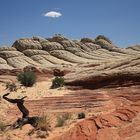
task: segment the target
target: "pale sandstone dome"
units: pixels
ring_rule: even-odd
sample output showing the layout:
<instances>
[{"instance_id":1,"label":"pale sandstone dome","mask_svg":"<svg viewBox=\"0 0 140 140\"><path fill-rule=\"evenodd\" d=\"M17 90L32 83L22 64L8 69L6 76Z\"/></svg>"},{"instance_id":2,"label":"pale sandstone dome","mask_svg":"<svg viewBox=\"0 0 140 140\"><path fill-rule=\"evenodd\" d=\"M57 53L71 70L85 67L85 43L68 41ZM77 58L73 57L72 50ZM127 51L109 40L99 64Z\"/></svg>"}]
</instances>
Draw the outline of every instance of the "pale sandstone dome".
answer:
<instances>
[{"instance_id":1,"label":"pale sandstone dome","mask_svg":"<svg viewBox=\"0 0 140 140\"><path fill-rule=\"evenodd\" d=\"M80 121L73 127L69 129L65 134L63 127L61 133L58 134L61 136L57 136L52 140L61 140L62 138L66 140L88 140L86 139L92 140L96 139L101 140L110 140L123 139L128 140L130 136L132 140L138 140L140 130L139 126L140 122L136 116L139 117L140 107L139 97L140 73L140 45L131 46L126 49L120 48L113 44L111 40L104 36L99 36L95 39L89 39L85 38L81 41L75 40L69 40L62 36L57 35L57 36L50 38L34 37L30 39L20 39L15 42L11 48L4 48L0 49L0 72L2 75L2 69L7 70L4 69L11 69L8 72L12 71L14 73L19 69L23 69L35 68L39 73L39 71L43 72L44 68L48 73L47 69L51 71L58 66L60 70L65 70L69 71L64 77L66 85L73 85L73 90L76 86L80 86L84 87L83 92L80 87L80 91L77 90L73 93L72 91L73 99L71 95L65 93L60 99L58 97L63 89L59 90L54 90L54 93L57 98L46 98L46 94L50 97L50 90L46 90L46 83L44 84L45 90L42 92L42 89L35 90L38 95L34 98L38 97L42 94L44 98L40 102L28 101L32 104L28 104L30 110L34 112L35 112L39 106L39 114L40 112L40 107L44 108L48 111L47 105L53 104L53 110L54 108L54 103L59 103L55 105L60 109L61 105L64 112L65 104L67 104L71 101L77 104L72 104L75 109L78 103L82 108L85 108L90 114L92 110L88 110L88 105L93 104L95 110L99 107L99 110L94 111L91 118ZM103 92L99 90L91 90L92 96L87 88L99 88L106 86L114 86L118 88L101 89ZM85 104L85 101L88 92L90 96ZM105 114L102 113L101 107L105 108ZM126 86L120 89L122 84ZM28 94L28 92L26 93L21 92L21 94ZM84 98L84 100L79 100L79 98ZM136 90L136 84L139 87ZM68 100L64 100L67 98L64 98L68 96ZM21 134L17 135L18 139ZM99 115L95 116L95 112ZM133 85L131 90L130 85ZM32 110L32 105L35 108ZM33 95L30 94L31 99ZM11 111L4 111L9 113ZM14 131L14 137L16 136ZM41 83L40 81L37 85ZM32 88L35 89L36 86ZM67 106L67 111L69 107ZM124 91L121 89L125 89ZM44 113L42 109L43 115ZM12 111L14 114L16 113Z\"/></svg>"},{"instance_id":2,"label":"pale sandstone dome","mask_svg":"<svg viewBox=\"0 0 140 140\"><path fill-rule=\"evenodd\" d=\"M32 39L20 39L16 41L15 42L12 46L13 47L17 49L19 51L23 51L27 49L37 49L41 50L42 48L41 44L39 42Z\"/></svg>"},{"instance_id":3,"label":"pale sandstone dome","mask_svg":"<svg viewBox=\"0 0 140 140\"><path fill-rule=\"evenodd\" d=\"M106 67L114 69L114 65L122 65L119 67L126 67L124 63L128 63L128 67L134 67L138 69L139 69L139 59L137 59L140 55L140 47L139 45L131 46L126 49L117 47L118 46L114 45L110 39L102 35L97 36L95 39L91 38L83 38L80 40L70 40L58 34L53 37L49 38L45 38L37 36L35 36L32 38L24 38L16 40L12 46L13 47L6 47L0 48L0 69L6 68L5 69L23 68L28 65L35 66L42 68L61 66L68 66L66 65L74 66L74 69L79 69L83 65L89 64L94 65L98 65L98 69L102 69L103 71ZM137 57L136 58L135 62L130 59ZM74 65L79 65L76 67ZM130 61L129 62L126 60L130 60ZM81 66L79 66L80 63Z\"/></svg>"}]
</instances>

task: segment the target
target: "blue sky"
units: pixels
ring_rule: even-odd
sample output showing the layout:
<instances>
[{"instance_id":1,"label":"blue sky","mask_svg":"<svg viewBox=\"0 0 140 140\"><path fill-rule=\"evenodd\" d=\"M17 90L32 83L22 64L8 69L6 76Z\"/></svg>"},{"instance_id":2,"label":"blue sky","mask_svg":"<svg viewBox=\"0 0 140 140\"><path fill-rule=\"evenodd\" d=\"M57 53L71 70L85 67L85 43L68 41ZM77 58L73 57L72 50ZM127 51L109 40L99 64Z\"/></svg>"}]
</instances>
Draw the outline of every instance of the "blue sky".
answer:
<instances>
[{"instance_id":1,"label":"blue sky","mask_svg":"<svg viewBox=\"0 0 140 140\"><path fill-rule=\"evenodd\" d=\"M54 36L52 35L57 34L62 34L67 37L73 39L78 39L84 37L88 37L95 38L97 35L102 34L110 38L114 43L121 47L126 47L133 44L140 44L140 0L0 0L0 44L11 44L17 39L23 37L31 37L36 35L44 37ZM48 17L47 13L52 11L57 12L62 16L54 17Z\"/></svg>"}]
</instances>

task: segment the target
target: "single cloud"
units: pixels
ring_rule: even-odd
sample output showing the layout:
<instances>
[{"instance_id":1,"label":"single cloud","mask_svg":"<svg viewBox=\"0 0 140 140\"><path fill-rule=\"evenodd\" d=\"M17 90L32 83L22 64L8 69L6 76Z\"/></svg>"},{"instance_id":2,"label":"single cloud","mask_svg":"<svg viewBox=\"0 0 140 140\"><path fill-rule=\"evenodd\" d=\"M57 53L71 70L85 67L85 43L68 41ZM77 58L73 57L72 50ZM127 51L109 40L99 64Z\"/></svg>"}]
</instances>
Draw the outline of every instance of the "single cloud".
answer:
<instances>
[{"instance_id":1,"label":"single cloud","mask_svg":"<svg viewBox=\"0 0 140 140\"><path fill-rule=\"evenodd\" d=\"M44 14L45 17L57 18L63 15L59 12L51 11Z\"/></svg>"}]
</instances>

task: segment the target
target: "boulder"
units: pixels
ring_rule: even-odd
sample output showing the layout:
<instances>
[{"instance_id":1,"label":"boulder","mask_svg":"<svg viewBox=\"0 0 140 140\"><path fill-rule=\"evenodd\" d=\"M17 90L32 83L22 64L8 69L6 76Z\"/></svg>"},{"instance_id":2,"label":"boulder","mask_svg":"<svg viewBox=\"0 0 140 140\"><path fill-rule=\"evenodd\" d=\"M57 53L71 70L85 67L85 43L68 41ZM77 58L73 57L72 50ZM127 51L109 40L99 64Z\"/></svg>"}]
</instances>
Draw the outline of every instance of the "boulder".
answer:
<instances>
[{"instance_id":1,"label":"boulder","mask_svg":"<svg viewBox=\"0 0 140 140\"><path fill-rule=\"evenodd\" d=\"M103 35L99 35L95 38L95 42L99 40L99 39L103 39L104 40L110 44L112 44L112 41L108 38Z\"/></svg>"},{"instance_id":2,"label":"boulder","mask_svg":"<svg viewBox=\"0 0 140 140\"><path fill-rule=\"evenodd\" d=\"M95 40L90 38L82 38L80 41L83 43L91 43L95 44Z\"/></svg>"},{"instance_id":3,"label":"boulder","mask_svg":"<svg viewBox=\"0 0 140 140\"><path fill-rule=\"evenodd\" d=\"M39 44L41 43L32 39L18 39L20 40L16 40L12 46L13 47L17 49L17 50L22 52L23 51L27 49L37 49L41 50L42 48L41 44Z\"/></svg>"}]
</instances>

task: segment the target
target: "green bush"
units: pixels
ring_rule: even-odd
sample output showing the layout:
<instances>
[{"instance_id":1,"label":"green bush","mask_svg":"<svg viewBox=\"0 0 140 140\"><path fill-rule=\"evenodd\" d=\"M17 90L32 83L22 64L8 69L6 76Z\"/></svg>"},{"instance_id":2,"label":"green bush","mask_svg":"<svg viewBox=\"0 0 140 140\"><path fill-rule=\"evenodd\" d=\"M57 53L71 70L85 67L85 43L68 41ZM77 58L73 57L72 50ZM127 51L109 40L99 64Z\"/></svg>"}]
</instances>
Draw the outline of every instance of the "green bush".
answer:
<instances>
[{"instance_id":1,"label":"green bush","mask_svg":"<svg viewBox=\"0 0 140 140\"><path fill-rule=\"evenodd\" d=\"M6 90L7 88L10 92L17 91L17 87L15 83L11 83L9 82L7 83L6 84Z\"/></svg>"},{"instance_id":2,"label":"green bush","mask_svg":"<svg viewBox=\"0 0 140 140\"><path fill-rule=\"evenodd\" d=\"M49 127L51 127L50 123L50 119L46 116L43 116L39 118L36 122L36 128L40 130L45 131L51 130L51 128Z\"/></svg>"},{"instance_id":3,"label":"green bush","mask_svg":"<svg viewBox=\"0 0 140 140\"><path fill-rule=\"evenodd\" d=\"M32 87L35 83L37 78L35 73L30 71L25 71L27 72L23 72L19 74L17 78L18 80L18 82L19 80L21 84L27 87Z\"/></svg>"},{"instance_id":4,"label":"green bush","mask_svg":"<svg viewBox=\"0 0 140 140\"><path fill-rule=\"evenodd\" d=\"M63 87L65 83L64 82L64 78L62 77L57 77L59 76L55 77L55 79L53 79L51 88L52 88L55 89L53 88Z\"/></svg>"}]
</instances>

